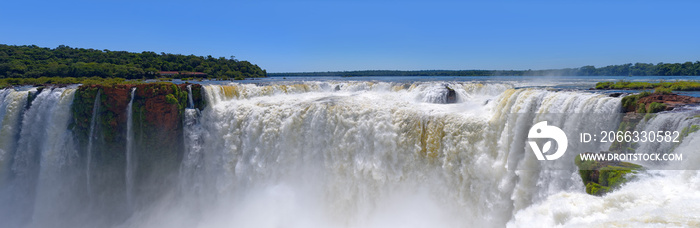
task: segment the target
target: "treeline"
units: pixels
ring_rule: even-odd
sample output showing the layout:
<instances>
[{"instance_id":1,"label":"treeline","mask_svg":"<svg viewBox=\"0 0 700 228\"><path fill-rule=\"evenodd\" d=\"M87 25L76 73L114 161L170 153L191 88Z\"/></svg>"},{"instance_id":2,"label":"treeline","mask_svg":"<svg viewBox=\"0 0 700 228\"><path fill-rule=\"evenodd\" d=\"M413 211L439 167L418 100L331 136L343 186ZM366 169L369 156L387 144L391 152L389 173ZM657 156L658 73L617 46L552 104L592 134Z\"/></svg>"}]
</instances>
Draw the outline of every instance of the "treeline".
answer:
<instances>
[{"instance_id":1,"label":"treeline","mask_svg":"<svg viewBox=\"0 0 700 228\"><path fill-rule=\"evenodd\" d=\"M502 70L437 70L415 71L374 70L368 71L350 71L328 72L310 72L288 73L269 73L268 76L342 76L346 77L359 76L700 76L700 61L693 62L675 63L664 63L652 64L642 63L617 65L613 65L597 68L593 66L586 66L578 68L553 69L543 70L510 70L506 71Z\"/></svg>"},{"instance_id":2,"label":"treeline","mask_svg":"<svg viewBox=\"0 0 700 228\"><path fill-rule=\"evenodd\" d=\"M636 90L657 89L655 90L664 89L668 89L669 93L672 91L700 91L700 81L662 81L660 82L641 82L621 81L613 82L609 81L605 82L598 82L595 88L598 89L626 90Z\"/></svg>"},{"instance_id":3,"label":"treeline","mask_svg":"<svg viewBox=\"0 0 700 228\"><path fill-rule=\"evenodd\" d=\"M620 65L614 65L598 68L591 66L586 66L579 68L578 75L585 76L700 76L700 61L696 61L695 63L691 62L679 63L661 63L655 64L639 63L631 64L631 63Z\"/></svg>"},{"instance_id":4,"label":"treeline","mask_svg":"<svg viewBox=\"0 0 700 228\"><path fill-rule=\"evenodd\" d=\"M247 61L239 61L232 56L228 59L223 57L215 58L211 56L205 57L201 56L148 52L136 53L131 52L74 48L62 45L54 49L39 47L35 45L27 46L0 45L0 78L27 78L50 77L117 77L129 79L147 79L159 77L159 71L176 71L180 73L167 76L176 78L189 77L201 77L225 79L234 78L238 79L254 77L265 77L267 72L258 66ZM191 72L200 72L205 74L191 74Z\"/></svg>"},{"instance_id":5,"label":"treeline","mask_svg":"<svg viewBox=\"0 0 700 228\"><path fill-rule=\"evenodd\" d=\"M339 76L344 77L367 76L490 76L492 71L482 70L461 70L457 71L441 70L410 71L386 70L367 70L365 71L358 71L316 72L281 73L269 73L268 76Z\"/></svg>"},{"instance_id":6,"label":"treeline","mask_svg":"<svg viewBox=\"0 0 700 228\"><path fill-rule=\"evenodd\" d=\"M47 85L69 85L73 84L94 85L104 85L127 84L140 84L146 81L138 79L136 80L127 80L123 78L112 78L90 77L91 78L83 77L79 78L69 77L40 77L38 78L0 78L0 89L13 86L32 85L36 86Z\"/></svg>"}]
</instances>

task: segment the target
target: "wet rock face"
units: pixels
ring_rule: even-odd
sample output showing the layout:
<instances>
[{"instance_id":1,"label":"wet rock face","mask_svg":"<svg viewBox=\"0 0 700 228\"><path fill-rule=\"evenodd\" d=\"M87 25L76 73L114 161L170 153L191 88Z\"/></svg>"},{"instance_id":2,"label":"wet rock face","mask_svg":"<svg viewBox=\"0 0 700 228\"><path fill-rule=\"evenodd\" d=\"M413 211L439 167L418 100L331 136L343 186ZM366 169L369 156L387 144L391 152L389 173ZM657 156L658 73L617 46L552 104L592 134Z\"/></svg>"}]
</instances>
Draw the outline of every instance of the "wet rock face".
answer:
<instances>
[{"instance_id":1,"label":"wet rock face","mask_svg":"<svg viewBox=\"0 0 700 228\"><path fill-rule=\"evenodd\" d=\"M662 103L666 105L665 110L671 110L677 107L690 104L700 103L700 98L673 94L653 94L639 99L639 104L644 104L647 108L653 103Z\"/></svg>"},{"instance_id":2,"label":"wet rock face","mask_svg":"<svg viewBox=\"0 0 700 228\"><path fill-rule=\"evenodd\" d=\"M196 107L202 109L204 108L204 98L203 100L201 85L197 84L183 84L177 85L170 83L148 83L144 84L91 85L79 87L75 104L79 110L74 113L76 117L76 124L80 125L83 129L87 128L86 121L90 119L92 105L98 90L101 94L101 104L102 110L98 110L106 131L114 134L107 134L106 141L117 141L122 140L119 133L125 131L128 114L126 110L131 98L131 90L136 87L136 93L134 99L134 112L138 115L143 115L144 119L150 126L169 132L176 131L181 123L181 115L188 102L188 91L187 86L191 86L193 99Z\"/></svg>"},{"instance_id":3,"label":"wet rock face","mask_svg":"<svg viewBox=\"0 0 700 228\"><path fill-rule=\"evenodd\" d=\"M644 92L637 94L629 95L622 98L623 112L652 113L672 110L677 107L692 104L700 103L700 98L685 96L674 94L661 94L655 93Z\"/></svg>"},{"instance_id":4,"label":"wet rock face","mask_svg":"<svg viewBox=\"0 0 700 228\"><path fill-rule=\"evenodd\" d=\"M446 86L441 86L440 88L436 88L429 91L425 94L423 100L426 102L442 104L446 104L455 103L457 102L457 95L454 89L450 88L449 87L445 85Z\"/></svg>"},{"instance_id":5,"label":"wet rock face","mask_svg":"<svg viewBox=\"0 0 700 228\"><path fill-rule=\"evenodd\" d=\"M601 161L585 161L580 158L580 156L576 156L575 163L579 170L579 174L586 188L586 192L591 195L601 196L614 190L635 177L636 174L644 170L643 166L627 162ZM609 154L609 152L600 152L603 154Z\"/></svg>"},{"instance_id":6,"label":"wet rock face","mask_svg":"<svg viewBox=\"0 0 700 228\"><path fill-rule=\"evenodd\" d=\"M205 108L206 104L205 102L203 89L202 85L198 84L193 84L185 83L183 84L179 84L178 87L179 87L181 91L187 92L191 89L192 95L193 102L194 104L194 108L201 110ZM190 89L186 88L189 86L191 88Z\"/></svg>"},{"instance_id":7,"label":"wet rock face","mask_svg":"<svg viewBox=\"0 0 700 228\"><path fill-rule=\"evenodd\" d=\"M80 131L86 131L92 114L92 107L98 91L102 94L100 98L101 109L98 113L107 137L105 141L121 141L128 116L126 110L131 98L131 89L136 88L133 106L134 116L139 118L134 120L142 120L151 127L166 132L175 133L180 128L182 113L188 102L188 90L187 85L191 87L193 100L197 108L203 109L205 105L202 93L202 87L198 84L183 84L177 85L170 83L147 83L143 84L92 85L82 86L78 89L74 103L74 125L78 126Z\"/></svg>"},{"instance_id":8,"label":"wet rock face","mask_svg":"<svg viewBox=\"0 0 700 228\"><path fill-rule=\"evenodd\" d=\"M608 94L609 97L621 97L619 96L623 95L623 93L617 92L615 93Z\"/></svg>"},{"instance_id":9,"label":"wet rock face","mask_svg":"<svg viewBox=\"0 0 700 228\"><path fill-rule=\"evenodd\" d=\"M93 87L96 87L102 91L104 98L103 105L106 109L105 111L109 113L113 118L108 119L109 127L118 131L122 131L124 126L126 126L127 115L125 112L127 106L130 101L130 94L131 86L129 85L100 86L93 85Z\"/></svg>"},{"instance_id":10,"label":"wet rock face","mask_svg":"<svg viewBox=\"0 0 700 228\"><path fill-rule=\"evenodd\" d=\"M446 99L446 103L456 103L456 94L455 90L452 89L448 87L444 87L448 90Z\"/></svg>"},{"instance_id":11,"label":"wet rock face","mask_svg":"<svg viewBox=\"0 0 700 228\"><path fill-rule=\"evenodd\" d=\"M176 131L180 123L180 107L185 105L187 101L187 94L185 93L181 95L182 92L180 88L173 84L167 83L155 83L153 84L146 84L136 85L136 93L134 106L139 108L134 108L141 113L138 114L143 116L143 120L152 127L168 132Z\"/></svg>"},{"instance_id":12,"label":"wet rock face","mask_svg":"<svg viewBox=\"0 0 700 228\"><path fill-rule=\"evenodd\" d=\"M174 183L172 174L176 174L181 160L184 149L181 140L183 136L183 115L188 102L188 84L177 85L169 83L158 83L102 85L85 85L78 88L72 105L73 119L69 129L73 131L78 143L79 153L83 163L87 164L86 157L91 157L92 177L91 188L94 195L124 195L124 189L116 189L109 187L114 185L114 181L125 180L124 171L127 161L126 157L127 123L130 114L132 118L133 149L134 175L134 186L148 186L142 183L148 183L152 186L161 186L153 189L133 189L135 195L141 195L145 197L158 197L161 189L166 189ZM205 108L201 85L190 84L195 108ZM97 107L93 138L89 137L92 125L93 107ZM127 112L127 107L131 99L131 90L136 87L131 114ZM97 197L96 200L108 205L111 199ZM92 144L87 143L92 138Z\"/></svg>"}]
</instances>

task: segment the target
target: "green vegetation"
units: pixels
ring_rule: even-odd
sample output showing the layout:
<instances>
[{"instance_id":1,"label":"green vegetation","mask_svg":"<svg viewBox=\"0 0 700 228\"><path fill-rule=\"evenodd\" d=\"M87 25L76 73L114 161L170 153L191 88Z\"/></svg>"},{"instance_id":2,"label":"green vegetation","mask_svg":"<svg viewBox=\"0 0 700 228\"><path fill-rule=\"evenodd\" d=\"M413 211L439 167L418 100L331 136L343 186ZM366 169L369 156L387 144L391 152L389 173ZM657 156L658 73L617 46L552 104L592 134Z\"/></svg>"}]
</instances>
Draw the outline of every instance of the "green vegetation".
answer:
<instances>
[{"instance_id":1,"label":"green vegetation","mask_svg":"<svg viewBox=\"0 0 700 228\"><path fill-rule=\"evenodd\" d=\"M105 178L95 178L92 184L97 189L104 189L99 194L115 194L109 186L116 180L124 180L123 172L126 161L126 148L128 116L132 115L132 125L131 132L134 137L132 159L139 162L139 167L134 174L134 180L136 184L144 182L153 183L150 173L171 173L179 167L179 160L184 152L183 143L174 143L183 138L183 115L188 96L188 85L194 91L199 92L199 97L193 94L195 107L203 107L201 93L202 87L198 84L182 84L176 85L170 82L158 82L133 84L124 82L119 84L82 85L76 90L71 108L73 118L68 128L75 134L77 154L84 158L89 150L92 155L91 167L100 167L91 175ZM99 95L99 99L94 131L91 127L95 102ZM127 112L128 103L133 104L131 113ZM136 88L132 101L129 93ZM93 144L89 143L92 133Z\"/></svg>"},{"instance_id":2,"label":"green vegetation","mask_svg":"<svg viewBox=\"0 0 700 228\"><path fill-rule=\"evenodd\" d=\"M654 94L660 94L665 95L672 94L672 90L669 88L657 87L654 92Z\"/></svg>"},{"instance_id":3,"label":"green vegetation","mask_svg":"<svg viewBox=\"0 0 700 228\"><path fill-rule=\"evenodd\" d=\"M203 110L206 106L206 102L204 98L203 92L204 92L201 85L195 85L191 86L192 95L194 106L194 108L196 108L200 110Z\"/></svg>"},{"instance_id":4,"label":"green vegetation","mask_svg":"<svg viewBox=\"0 0 700 228\"><path fill-rule=\"evenodd\" d=\"M638 109L637 107L640 99L648 96L652 93L645 91L638 94L626 96L622 98L621 103L622 101L622 105L626 112L637 111Z\"/></svg>"},{"instance_id":5,"label":"green vegetation","mask_svg":"<svg viewBox=\"0 0 700 228\"><path fill-rule=\"evenodd\" d=\"M123 51L116 51L74 48L62 45L54 49L38 47L34 45L30 46L13 46L0 44L0 78L28 78L51 77L99 77L103 78L116 77L128 79L151 79L159 77L159 71L175 71L179 73L167 76L178 78L184 77L229 79L234 78L239 79L257 77L265 77L266 71L247 61L239 61L232 56L228 59L222 57L218 58L198 56L148 52L134 53Z\"/></svg>"},{"instance_id":6,"label":"green vegetation","mask_svg":"<svg viewBox=\"0 0 700 228\"><path fill-rule=\"evenodd\" d=\"M675 63L665 63L651 64L643 63L615 65L597 68L593 66L586 66L578 68L553 69L541 70L434 70L412 71L380 70L354 71L320 72L278 73L269 73L268 76L343 76L347 77L358 76L540 76L544 75L565 76L665 76L696 76L700 75L700 61L693 62ZM652 89L652 86L647 89Z\"/></svg>"},{"instance_id":7,"label":"green vegetation","mask_svg":"<svg viewBox=\"0 0 700 228\"><path fill-rule=\"evenodd\" d=\"M632 113L628 113L622 120L617 130L618 132L634 131L641 118L641 114ZM619 152L634 153L639 146L639 144L634 142L627 142L623 140L622 141L614 140L607 151L614 152Z\"/></svg>"},{"instance_id":8,"label":"green vegetation","mask_svg":"<svg viewBox=\"0 0 700 228\"><path fill-rule=\"evenodd\" d=\"M91 120L95 99L100 88L86 86L75 92L73 104L71 106L73 120L69 126L69 129L73 129L75 133L78 138L88 138L88 133L90 128Z\"/></svg>"},{"instance_id":9,"label":"green vegetation","mask_svg":"<svg viewBox=\"0 0 700 228\"><path fill-rule=\"evenodd\" d=\"M603 89L626 90L637 90L652 89L656 88L657 91L667 92L670 93L670 91L700 91L700 81L680 81L668 82L662 81L657 83L643 82L616 81L618 82L598 82L596 85L596 89Z\"/></svg>"},{"instance_id":10,"label":"green vegetation","mask_svg":"<svg viewBox=\"0 0 700 228\"><path fill-rule=\"evenodd\" d=\"M648 105L648 106L642 103L641 103L637 105L636 113L657 113L666 110L667 105L663 103L653 102ZM645 116L646 119L650 118L650 116Z\"/></svg>"},{"instance_id":11,"label":"green vegetation","mask_svg":"<svg viewBox=\"0 0 700 228\"><path fill-rule=\"evenodd\" d=\"M654 102L652 102L646 110L646 113L656 113L662 111L664 111L666 108L666 104L662 103ZM643 107L645 106L640 106Z\"/></svg>"},{"instance_id":12,"label":"green vegetation","mask_svg":"<svg viewBox=\"0 0 700 228\"><path fill-rule=\"evenodd\" d=\"M639 63L631 64L631 63L620 65L614 65L598 68L593 67L595 66L585 66L580 68L577 75L586 76L695 76L700 75L700 61L693 62L675 63L660 63L656 64Z\"/></svg>"},{"instance_id":13,"label":"green vegetation","mask_svg":"<svg viewBox=\"0 0 700 228\"><path fill-rule=\"evenodd\" d=\"M588 194L600 196L617 188L635 176L633 175L644 169L642 166L636 164L625 162L605 163L591 160L583 161L580 156L576 156L575 163L579 170L579 173L582 180L586 187L586 191Z\"/></svg>"},{"instance_id":14,"label":"green vegetation","mask_svg":"<svg viewBox=\"0 0 700 228\"><path fill-rule=\"evenodd\" d=\"M492 76L494 71L482 70L436 70L414 71L383 70L368 70L364 71L353 71L321 72L310 72L288 73L269 73L268 76L340 76L345 77L368 76Z\"/></svg>"},{"instance_id":15,"label":"green vegetation","mask_svg":"<svg viewBox=\"0 0 700 228\"><path fill-rule=\"evenodd\" d=\"M84 77L80 78L66 77L41 77L39 78L0 78L0 89L10 86L31 85L64 85L73 84L96 85L106 85L129 84L139 84L144 82L141 80L127 80L123 78L111 78L89 77L91 78Z\"/></svg>"},{"instance_id":16,"label":"green vegetation","mask_svg":"<svg viewBox=\"0 0 700 228\"><path fill-rule=\"evenodd\" d=\"M178 101L173 94L167 94L166 97L166 102L170 104L178 104Z\"/></svg>"},{"instance_id":17,"label":"green vegetation","mask_svg":"<svg viewBox=\"0 0 700 228\"><path fill-rule=\"evenodd\" d=\"M699 129L700 131L700 126L696 125L692 125L689 127L684 127L681 132L680 135L680 139L681 141L686 137L692 133L697 132Z\"/></svg>"}]
</instances>

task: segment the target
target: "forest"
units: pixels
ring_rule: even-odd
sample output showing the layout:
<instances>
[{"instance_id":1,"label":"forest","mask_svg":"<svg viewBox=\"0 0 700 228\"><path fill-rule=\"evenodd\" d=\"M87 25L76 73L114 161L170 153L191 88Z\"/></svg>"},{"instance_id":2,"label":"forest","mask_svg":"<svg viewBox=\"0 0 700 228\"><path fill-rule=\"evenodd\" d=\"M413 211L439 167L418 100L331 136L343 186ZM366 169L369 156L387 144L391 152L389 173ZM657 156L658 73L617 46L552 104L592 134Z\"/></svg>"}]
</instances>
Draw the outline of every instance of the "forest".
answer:
<instances>
[{"instance_id":1,"label":"forest","mask_svg":"<svg viewBox=\"0 0 700 228\"><path fill-rule=\"evenodd\" d=\"M331 72L333 71L325 72L309 72L287 73L269 73L268 76L341 76L345 77L366 76L488 76L492 75L492 71L482 70L459 70L457 71L441 70L407 71L389 70L367 70L365 71L341 71Z\"/></svg>"},{"instance_id":2,"label":"forest","mask_svg":"<svg viewBox=\"0 0 700 228\"><path fill-rule=\"evenodd\" d=\"M239 79L272 76L341 76L345 77L362 76L546 76L700 76L700 61L680 63L643 63L612 65L598 68L589 65L578 68L534 70L426 70L414 71L380 70L317 72L270 73L260 67L247 61L238 61L233 55L229 58L220 57L187 55L151 52L147 51L136 53L124 51L117 51L76 48L61 45L56 48L45 48L34 45L18 46L0 44L0 78L20 78L61 77L89 78L96 77L105 78L150 79L162 77L188 79ZM159 75L165 71L170 72L166 75Z\"/></svg>"},{"instance_id":3,"label":"forest","mask_svg":"<svg viewBox=\"0 0 700 228\"><path fill-rule=\"evenodd\" d=\"M51 77L89 77L137 79L149 79L161 77L159 72L164 71L178 72L166 76L172 78L200 78L239 79L261 77L266 77L266 71L258 66L247 61L238 61L233 55L229 58L220 57L187 55L149 52L133 53L132 52L74 48L62 45L52 49L34 45L24 46L0 45L0 78L28 78Z\"/></svg>"},{"instance_id":4,"label":"forest","mask_svg":"<svg viewBox=\"0 0 700 228\"><path fill-rule=\"evenodd\" d=\"M700 61L693 62L675 63L660 63L656 64L644 63L613 65L597 68L593 66L585 66L578 68L552 69L542 70L440 70L408 71L377 70L355 71L317 72L281 73L269 73L268 76L342 76L346 77L361 76L700 76Z\"/></svg>"}]
</instances>

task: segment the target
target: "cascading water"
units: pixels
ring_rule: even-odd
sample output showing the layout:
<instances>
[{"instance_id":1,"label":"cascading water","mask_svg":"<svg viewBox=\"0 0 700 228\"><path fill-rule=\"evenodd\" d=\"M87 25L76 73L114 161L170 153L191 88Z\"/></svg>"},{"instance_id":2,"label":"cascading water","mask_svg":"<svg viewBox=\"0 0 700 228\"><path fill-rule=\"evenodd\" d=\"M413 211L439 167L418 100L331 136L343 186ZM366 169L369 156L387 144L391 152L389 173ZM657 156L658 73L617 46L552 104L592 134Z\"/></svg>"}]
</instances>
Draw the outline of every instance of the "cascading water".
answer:
<instances>
[{"instance_id":1,"label":"cascading water","mask_svg":"<svg viewBox=\"0 0 700 228\"><path fill-rule=\"evenodd\" d=\"M68 132L67 127L71 116L69 108L72 102L75 89L69 88L45 88L40 91L33 89L29 91L34 97L28 110L25 105L17 106L26 102L28 93L24 91L4 91L10 93L10 97L6 97L5 102L9 101L6 107L5 117L3 121L3 139L13 138L17 140L14 147L11 142L3 145L4 149L15 147L17 149L6 151L8 158L12 156L8 184L1 186L0 200L3 224L9 227L17 227L30 221L34 224L40 224L44 221L60 219L52 211L47 209L43 203L47 202L61 202L61 195L67 193L66 185L60 180L69 180L74 177L63 177L62 166L67 165L75 165L75 151L73 147L71 136ZM20 124L16 115L22 115Z\"/></svg>"},{"instance_id":2,"label":"cascading water","mask_svg":"<svg viewBox=\"0 0 700 228\"><path fill-rule=\"evenodd\" d=\"M61 210L71 210L75 205L72 197L66 197L76 192L73 183L79 182L79 175L71 170L66 170L66 167L74 167L79 166L78 153L73 138L68 127L71 120L71 105L74 99L75 88L56 88L51 91L51 96L54 96L57 101L52 99L50 103L46 103L48 110L40 106L35 108L44 109L41 111L49 111L50 113L46 119L46 124L41 126L46 132L43 138L33 138L42 142L42 149L38 154L40 157L39 163L40 169L39 174L39 178L37 182L34 209L32 220L33 225L37 227L56 226L60 226L61 223L52 222L63 220L62 214L57 212ZM33 109L36 101L33 101ZM28 129L23 126L23 130Z\"/></svg>"},{"instance_id":3,"label":"cascading water","mask_svg":"<svg viewBox=\"0 0 700 228\"><path fill-rule=\"evenodd\" d=\"M201 178L201 173L202 145L202 137L204 129L200 123L200 109L195 108L191 85L187 85L188 95L188 105L185 112L183 127L183 132L185 148L184 158L180 167L180 189L184 192L196 196L201 192L200 188L203 186L197 185L196 178Z\"/></svg>"},{"instance_id":4,"label":"cascading water","mask_svg":"<svg viewBox=\"0 0 700 228\"><path fill-rule=\"evenodd\" d=\"M194 104L192 91L192 87L191 85L187 85L188 95L188 104L187 108L192 109L196 108L194 106Z\"/></svg>"},{"instance_id":5,"label":"cascading water","mask_svg":"<svg viewBox=\"0 0 700 228\"><path fill-rule=\"evenodd\" d=\"M522 139L530 127L551 114L562 114L549 122L565 130L578 129L583 132L608 126L608 130L617 130L617 119L596 122L576 113L616 114L621 111L620 98L579 91L552 91L530 88L514 89L511 85L446 82L401 83L381 82L342 82L322 81L293 84L275 83L268 85L240 84L202 86L205 108L197 111L189 85L187 103L182 114L182 137L184 145L175 189L165 190L151 198L138 195L159 184L136 180L136 176L153 176L156 181L161 173L138 173L133 165L145 157L136 155L147 148L135 148L132 121L134 90L126 110L126 154L124 183L116 182L105 187L125 190L126 195L112 196L127 201L128 218L112 219L102 223L91 221L108 215L90 213L91 199L80 198L83 188L71 187L73 183L90 182L90 166L81 165L71 141L72 133L65 120L72 89L46 89L38 94L26 112L11 107L24 107L27 91L3 92L0 140L13 141L12 132L4 133L7 126L24 118L22 127L15 123L17 149L12 152L11 177L28 176L34 171L39 178L10 178L9 187L1 187L0 219L12 218L11 227L43 226L64 227L358 227L520 227L595 224L604 226L616 223L619 216L624 226L660 222L691 226L700 220L696 215L673 216L687 210L699 210L700 205L683 203L700 199L696 184L700 179L695 171L662 172L646 175L603 197L588 196L572 161L564 159L540 164ZM681 129L696 124L686 116L677 118L670 112L640 124L639 128ZM100 95L98 91L91 118L86 158L89 164L96 136ZM674 149L678 152L693 152L699 145L700 135L693 133ZM45 138L53 143L60 141L58 136L65 137L67 142L54 149L36 149L28 140ZM653 214L656 206L663 210L656 220L638 220L634 216ZM37 165L18 158L19 154L41 156ZM584 150L606 150L608 145L594 145ZM657 186L665 193L684 192L688 195L652 193ZM36 113L53 116L51 120L39 118ZM61 186L62 191L54 192L52 186ZM101 166L93 163L96 174ZM15 147L2 143L2 149Z\"/></svg>"},{"instance_id":6,"label":"cascading water","mask_svg":"<svg viewBox=\"0 0 700 228\"><path fill-rule=\"evenodd\" d=\"M132 111L133 104L136 88L132 88L130 95L130 101L128 105L126 110L127 116L127 127L126 150L126 166L125 173L126 197L128 207L133 207L133 191L135 168L135 162L133 158L134 143L133 120L133 109Z\"/></svg>"},{"instance_id":7,"label":"cascading water","mask_svg":"<svg viewBox=\"0 0 700 228\"><path fill-rule=\"evenodd\" d=\"M200 166L205 169L199 184L215 191L203 194L216 197L233 195L233 201L244 199L248 200L231 219L222 223L266 225L267 218L251 217L249 210L278 210L280 215L307 208L302 202L310 201L316 217L300 218L298 226L324 218L340 219L340 224L363 227L403 221L408 225L426 221L424 216L409 216L425 207L436 209L427 220L444 222L433 225L447 227L470 223L504 225L510 218L512 211L522 209L554 192L584 188L574 172L510 172L505 168L509 159L533 156L524 153L524 141L518 147L511 132L520 132L534 123L538 115L512 122L505 113L531 112L536 113L570 113L594 109L601 113L618 113L620 105L619 99L594 94L526 89L514 90L501 85L451 84L449 88L455 88L459 103L450 105L438 104L432 89L444 89L444 85L427 83L404 86L385 83L359 83L341 84L338 91L328 89L337 86L309 83L301 85L286 85L263 87L245 85L205 87L207 102L211 107L202 112L202 123L207 133ZM266 200L277 196L296 198L301 202L287 202L281 209ZM391 217L395 204L405 204L398 213L407 218ZM495 96L480 92L498 89ZM332 220L323 226L337 226ZM292 219L278 216L279 221ZM375 212L383 215L374 219ZM570 127L587 127L582 124ZM524 162L515 166L530 165Z\"/></svg>"},{"instance_id":8,"label":"cascading water","mask_svg":"<svg viewBox=\"0 0 700 228\"><path fill-rule=\"evenodd\" d=\"M97 121L99 117L98 112L100 109L100 92L98 89L93 107L91 120L90 125L90 129L88 139L88 143L86 157L87 157L86 168L86 186L88 198L92 196L91 185L92 174L91 171L92 167L93 147L93 143L95 139L95 130L97 125Z\"/></svg>"},{"instance_id":9,"label":"cascading water","mask_svg":"<svg viewBox=\"0 0 700 228\"><path fill-rule=\"evenodd\" d=\"M11 89L6 89L1 91L2 103L0 103L0 186L6 186L6 182L9 177L11 172L10 167L10 162L15 149L20 128L17 127L22 118L22 114L24 111L29 93L28 91L18 91Z\"/></svg>"}]
</instances>

